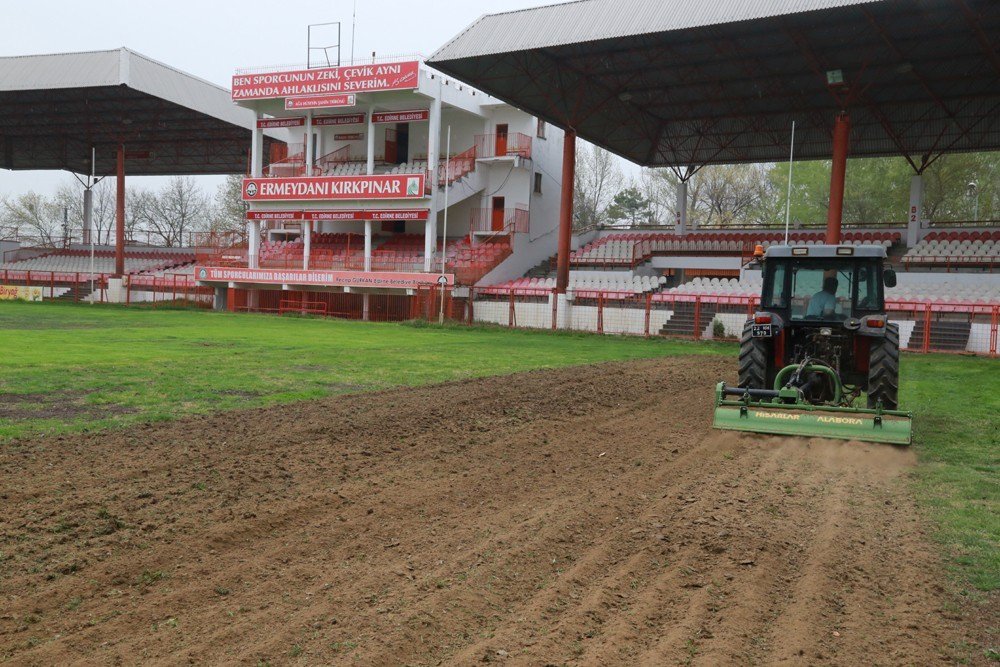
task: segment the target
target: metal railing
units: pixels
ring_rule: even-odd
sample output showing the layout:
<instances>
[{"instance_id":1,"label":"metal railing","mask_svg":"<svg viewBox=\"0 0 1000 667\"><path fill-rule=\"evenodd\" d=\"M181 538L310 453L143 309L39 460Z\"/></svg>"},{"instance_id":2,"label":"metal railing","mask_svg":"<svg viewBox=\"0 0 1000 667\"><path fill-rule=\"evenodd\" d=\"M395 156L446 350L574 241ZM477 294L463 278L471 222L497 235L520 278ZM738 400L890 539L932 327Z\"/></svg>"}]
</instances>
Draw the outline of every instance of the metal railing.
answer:
<instances>
[{"instance_id":1,"label":"metal railing","mask_svg":"<svg viewBox=\"0 0 1000 667\"><path fill-rule=\"evenodd\" d=\"M989 272L993 272L995 267L1000 267L1000 255L985 256L963 255L905 255L900 259L904 269L908 271L912 266L945 268L946 272L971 268L980 268L985 269Z\"/></svg>"},{"instance_id":2,"label":"metal railing","mask_svg":"<svg viewBox=\"0 0 1000 667\"><path fill-rule=\"evenodd\" d=\"M545 329L561 328L583 332L677 337L695 340L738 340L744 324L757 308L758 297L659 292L642 293L581 290L571 291L564 300L550 288L512 288L499 286L474 288L452 310L464 314L455 320L470 323L488 323L509 327ZM899 327L901 349L914 352L955 352L997 357L1000 334L1000 303L891 301L885 304L891 320Z\"/></svg>"},{"instance_id":3,"label":"metal railing","mask_svg":"<svg viewBox=\"0 0 1000 667\"><path fill-rule=\"evenodd\" d=\"M108 303L109 273L33 271L19 271L3 270L0 274L0 284L42 288L42 299L79 302ZM124 305L139 304L161 305L166 302L179 303L190 303L204 307L212 306L213 289L198 286L193 274L167 273L156 275L134 273L124 276L123 286L125 291Z\"/></svg>"},{"instance_id":4,"label":"metal railing","mask_svg":"<svg viewBox=\"0 0 1000 667\"><path fill-rule=\"evenodd\" d=\"M432 183L436 182L439 187L450 185L463 178L476 169L477 147L472 147L445 160L439 161L436 180L431 169L428 169L427 189L428 193Z\"/></svg>"},{"instance_id":5,"label":"metal railing","mask_svg":"<svg viewBox=\"0 0 1000 667\"><path fill-rule=\"evenodd\" d=\"M526 205L519 205L513 208L498 209L482 208L473 209L470 213L470 231L478 233L485 232L502 232L525 233L529 232L530 218L529 210Z\"/></svg>"},{"instance_id":6,"label":"metal railing","mask_svg":"<svg viewBox=\"0 0 1000 667\"><path fill-rule=\"evenodd\" d=\"M351 162L351 148L349 144L330 152L322 156L316 160L316 167L320 170L324 170L329 169L341 164Z\"/></svg>"},{"instance_id":7,"label":"metal railing","mask_svg":"<svg viewBox=\"0 0 1000 667\"><path fill-rule=\"evenodd\" d=\"M475 140L476 155L480 158L515 157L532 158L532 137L523 133L510 133L505 135L501 134L490 134L476 135Z\"/></svg>"}]
</instances>

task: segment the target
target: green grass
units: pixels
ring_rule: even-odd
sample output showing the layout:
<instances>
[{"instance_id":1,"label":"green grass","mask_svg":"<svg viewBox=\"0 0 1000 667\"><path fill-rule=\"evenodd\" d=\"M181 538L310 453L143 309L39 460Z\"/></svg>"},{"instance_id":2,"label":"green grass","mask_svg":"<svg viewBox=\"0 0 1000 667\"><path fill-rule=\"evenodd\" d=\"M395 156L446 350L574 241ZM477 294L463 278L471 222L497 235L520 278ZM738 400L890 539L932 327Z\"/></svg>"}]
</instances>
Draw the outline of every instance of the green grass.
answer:
<instances>
[{"instance_id":1,"label":"green grass","mask_svg":"<svg viewBox=\"0 0 1000 667\"><path fill-rule=\"evenodd\" d=\"M155 310L102 306L0 302L0 439L103 428L168 419L188 414L290 402L332 395L606 361L655 357L681 353L730 354L728 346L656 339L645 340L583 334L550 334L493 328L435 327L176 310Z\"/></svg>"},{"instance_id":2,"label":"green grass","mask_svg":"<svg viewBox=\"0 0 1000 667\"><path fill-rule=\"evenodd\" d=\"M1000 422L1000 361L975 357L934 355L905 355L902 364L901 403L914 413L914 438L920 463L915 475L918 496L931 513L938 527L937 536L950 555L950 565L963 583L981 591L1000 590Z\"/></svg>"},{"instance_id":3,"label":"green grass","mask_svg":"<svg viewBox=\"0 0 1000 667\"><path fill-rule=\"evenodd\" d=\"M0 439L106 428L221 410L277 404L331 395L571 365L682 354L721 354L735 357L734 345L474 327L435 327L186 311L61 304L2 303L0 314ZM960 582L983 592L1000 589L1000 483L998 477L1000 394L1000 361L946 355L904 355L901 395L904 408L915 412L914 436L920 464L914 476L916 493L939 525L937 535ZM706 378L706 400L710 400L713 378Z\"/></svg>"}]
</instances>

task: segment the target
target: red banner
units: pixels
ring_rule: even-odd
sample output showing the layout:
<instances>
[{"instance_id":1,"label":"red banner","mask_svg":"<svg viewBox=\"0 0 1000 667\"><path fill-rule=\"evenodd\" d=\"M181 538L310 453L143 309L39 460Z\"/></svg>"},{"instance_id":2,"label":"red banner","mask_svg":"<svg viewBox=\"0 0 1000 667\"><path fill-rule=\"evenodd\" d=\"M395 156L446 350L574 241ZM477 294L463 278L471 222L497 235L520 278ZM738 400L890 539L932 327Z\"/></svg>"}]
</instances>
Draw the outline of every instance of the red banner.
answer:
<instances>
[{"instance_id":1,"label":"red banner","mask_svg":"<svg viewBox=\"0 0 1000 667\"><path fill-rule=\"evenodd\" d=\"M322 286L333 287L361 287L411 289L440 285L443 276L446 286L454 286L454 274L379 272L302 270L274 269L253 269L198 266L195 271L196 280L203 282L234 282L239 283Z\"/></svg>"},{"instance_id":2,"label":"red banner","mask_svg":"<svg viewBox=\"0 0 1000 667\"><path fill-rule=\"evenodd\" d=\"M333 138L337 141L350 141L361 140L365 137L364 133L346 133L342 134L335 134Z\"/></svg>"},{"instance_id":3,"label":"red banner","mask_svg":"<svg viewBox=\"0 0 1000 667\"><path fill-rule=\"evenodd\" d=\"M292 118L279 118L257 119L257 129L268 129L294 127L303 126L305 123L305 118L301 117L296 117Z\"/></svg>"},{"instance_id":4,"label":"red banner","mask_svg":"<svg viewBox=\"0 0 1000 667\"><path fill-rule=\"evenodd\" d=\"M424 121L429 120L429 111L425 109L423 110L413 110L389 112L377 112L372 114L373 123L402 123Z\"/></svg>"},{"instance_id":5,"label":"red banner","mask_svg":"<svg viewBox=\"0 0 1000 667\"><path fill-rule=\"evenodd\" d=\"M246 220L301 220L303 217L303 211L246 211Z\"/></svg>"},{"instance_id":6,"label":"red banner","mask_svg":"<svg viewBox=\"0 0 1000 667\"><path fill-rule=\"evenodd\" d=\"M341 200L402 199L422 199L425 195L425 174L400 174L396 175L371 175L291 178L245 178L243 182L243 200L248 201Z\"/></svg>"},{"instance_id":7,"label":"red banner","mask_svg":"<svg viewBox=\"0 0 1000 667\"><path fill-rule=\"evenodd\" d=\"M395 221L426 221L429 216L429 209L399 209L371 210L360 209L352 210L304 211L304 219L313 221L318 220L325 221L352 220Z\"/></svg>"},{"instance_id":8,"label":"red banner","mask_svg":"<svg viewBox=\"0 0 1000 667\"><path fill-rule=\"evenodd\" d=\"M285 110L291 110L342 107L354 106L356 103L356 96L352 94L348 95L331 95L292 97L285 99Z\"/></svg>"},{"instance_id":9,"label":"red banner","mask_svg":"<svg viewBox=\"0 0 1000 667\"><path fill-rule=\"evenodd\" d=\"M342 125L361 124L366 122L366 115L363 113L358 113L354 114L343 114L337 115L315 116L313 119L313 126L331 126Z\"/></svg>"},{"instance_id":10,"label":"red banner","mask_svg":"<svg viewBox=\"0 0 1000 667\"><path fill-rule=\"evenodd\" d=\"M316 95L344 94L414 89L418 87L419 61L405 61L403 62L263 73L257 74L237 75L232 78L232 97L233 101L270 99Z\"/></svg>"}]
</instances>

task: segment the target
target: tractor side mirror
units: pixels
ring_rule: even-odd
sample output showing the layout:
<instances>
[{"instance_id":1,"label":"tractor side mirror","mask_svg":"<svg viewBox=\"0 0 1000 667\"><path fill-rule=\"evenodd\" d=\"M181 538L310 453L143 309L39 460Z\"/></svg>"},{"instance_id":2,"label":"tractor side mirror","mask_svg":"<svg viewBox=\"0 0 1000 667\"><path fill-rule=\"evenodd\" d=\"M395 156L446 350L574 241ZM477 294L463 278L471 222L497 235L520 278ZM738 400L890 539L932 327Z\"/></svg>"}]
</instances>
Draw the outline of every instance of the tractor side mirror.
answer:
<instances>
[{"instance_id":1,"label":"tractor side mirror","mask_svg":"<svg viewBox=\"0 0 1000 667\"><path fill-rule=\"evenodd\" d=\"M885 286L889 288L894 288L897 284L897 278L895 270L890 268L886 268L883 273L883 281Z\"/></svg>"}]
</instances>

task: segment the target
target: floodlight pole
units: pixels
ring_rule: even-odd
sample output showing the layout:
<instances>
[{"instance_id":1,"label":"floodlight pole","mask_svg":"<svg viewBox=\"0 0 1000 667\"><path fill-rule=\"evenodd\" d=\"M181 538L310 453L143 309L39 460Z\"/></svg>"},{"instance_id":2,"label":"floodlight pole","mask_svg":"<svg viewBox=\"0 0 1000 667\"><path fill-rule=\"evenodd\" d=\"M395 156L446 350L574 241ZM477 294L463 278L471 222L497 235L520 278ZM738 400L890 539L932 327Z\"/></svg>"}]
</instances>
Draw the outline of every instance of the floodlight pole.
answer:
<instances>
[{"instance_id":1,"label":"floodlight pole","mask_svg":"<svg viewBox=\"0 0 1000 667\"><path fill-rule=\"evenodd\" d=\"M451 128L448 124L446 139L445 183L444 202L443 231L441 266L441 278L439 282L441 289L440 296L439 319L439 324L443 324L444 320L444 307L446 260L448 221L449 191L450 165L450 146Z\"/></svg>"},{"instance_id":2,"label":"floodlight pole","mask_svg":"<svg viewBox=\"0 0 1000 667\"><path fill-rule=\"evenodd\" d=\"M830 195L825 242L831 245L840 244L847 159L849 146L850 118L845 110L836 117L833 134L833 152L831 178Z\"/></svg>"}]
</instances>

